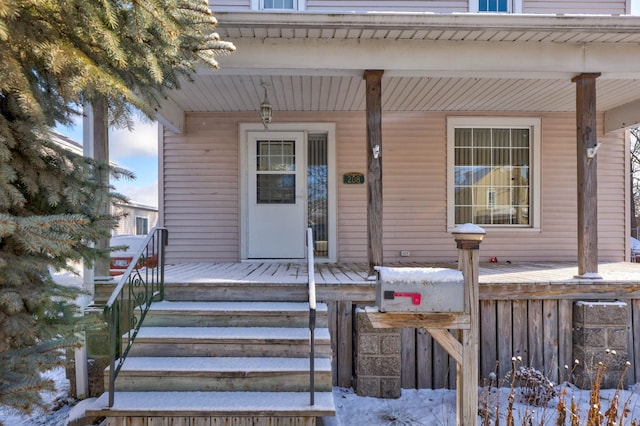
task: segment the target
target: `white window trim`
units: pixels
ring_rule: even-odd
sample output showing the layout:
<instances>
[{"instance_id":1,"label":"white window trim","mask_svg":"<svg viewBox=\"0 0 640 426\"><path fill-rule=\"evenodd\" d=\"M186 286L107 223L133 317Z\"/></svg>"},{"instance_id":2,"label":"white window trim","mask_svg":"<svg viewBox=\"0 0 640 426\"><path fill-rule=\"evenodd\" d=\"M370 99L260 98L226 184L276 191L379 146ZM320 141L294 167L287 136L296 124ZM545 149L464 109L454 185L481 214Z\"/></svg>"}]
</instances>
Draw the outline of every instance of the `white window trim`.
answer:
<instances>
[{"instance_id":1,"label":"white window trim","mask_svg":"<svg viewBox=\"0 0 640 426\"><path fill-rule=\"evenodd\" d=\"M264 9L264 0L251 0L251 10L255 10L278 11L286 11L290 10L297 11L302 11L306 10L306 0L294 0L294 5L293 9Z\"/></svg>"},{"instance_id":2,"label":"white window trim","mask_svg":"<svg viewBox=\"0 0 640 426\"><path fill-rule=\"evenodd\" d=\"M507 2L509 11L505 13L514 13L518 14L523 12L523 0L511 0ZM495 12L479 12L479 0L469 0L469 12L474 13L497 13Z\"/></svg>"},{"instance_id":3,"label":"white window trim","mask_svg":"<svg viewBox=\"0 0 640 426\"><path fill-rule=\"evenodd\" d=\"M306 134L311 133L327 133L328 177L328 199L329 207L328 211L329 233L328 257L316 258L316 262L337 263L337 219L336 148L336 128L335 123L323 123L301 122L299 123L273 123L269 124L269 130L265 131L262 123L239 123L240 151L240 186L241 190L240 211L241 220L240 229L241 244L240 251L242 260L246 260L248 249L247 245L248 237L247 229L248 225L249 194L247 190L248 186L248 145L250 132L289 131L301 131L305 133L304 156L307 156L307 142Z\"/></svg>"},{"instance_id":4,"label":"white window trim","mask_svg":"<svg viewBox=\"0 0 640 426\"><path fill-rule=\"evenodd\" d=\"M531 177L530 183L532 210L530 215L531 223L527 225L479 225L493 230L518 231L539 231L541 226L541 145L541 119L533 117L470 117L448 117L447 123L447 224L449 231L455 229L455 181L454 164L455 158L454 145L456 128L471 127L483 127L492 128L501 127L505 128L524 127L530 127L532 131L531 148L532 152L531 157L532 164L530 168Z\"/></svg>"}]
</instances>

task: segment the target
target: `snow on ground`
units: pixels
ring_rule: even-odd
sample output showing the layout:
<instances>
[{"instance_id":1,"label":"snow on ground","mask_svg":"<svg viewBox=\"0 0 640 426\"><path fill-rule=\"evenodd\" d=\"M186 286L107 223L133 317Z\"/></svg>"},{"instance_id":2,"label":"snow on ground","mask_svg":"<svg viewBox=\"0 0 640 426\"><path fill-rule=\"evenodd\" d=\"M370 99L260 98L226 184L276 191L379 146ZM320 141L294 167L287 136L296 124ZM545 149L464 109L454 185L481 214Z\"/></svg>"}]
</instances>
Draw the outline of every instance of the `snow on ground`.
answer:
<instances>
[{"instance_id":1,"label":"snow on ground","mask_svg":"<svg viewBox=\"0 0 640 426\"><path fill-rule=\"evenodd\" d=\"M351 389L334 388L334 392L337 414L336 418L325 418L325 426L354 426L358 425L377 426L423 426L456 425L456 392L449 390L411 390L403 389L401 399L381 399L356 396ZM531 416L531 425L553 424L557 416L556 409L559 400L557 396L545 407L533 407L519 402L517 397L513 410L515 425L522 425L526 416ZM580 425L585 425L589 403L589 391L578 389L572 385L566 383L555 387L560 395L565 392L565 406L570 407L572 396L580 411ZM629 414L623 424L630 425L632 419L640 419L640 388L637 384L634 390L621 391L619 398L620 402L619 412L622 412L622 405L628 404ZM500 424L505 425L510 388L494 389L489 398L489 406L493 412L499 407ZM609 407L616 390L601 390L601 397L603 414ZM480 389L479 402L481 406L487 401L487 389ZM491 415L491 425L495 424L495 415ZM477 424L482 424L482 420L479 416Z\"/></svg>"},{"instance_id":2,"label":"snow on ground","mask_svg":"<svg viewBox=\"0 0 640 426\"><path fill-rule=\"evenodd\" d=\"M352 389L334 388L337 416L333 418L324 418L324 426L432 426L456 424L456 392L449 390L402 390L402 396L398 399L382 399L356 396ZM65 426L69 421L80 417L92 400L86 400L74 406L74 401L66 399L68 384L62 369L56 369L51 373L58 383L57 392L45 396L54 408L64 402L60 408L49 414L39 413L29 417L16 415L0 408L0 421L7 426ZM559 397L556 397L544 407L532 407L516 400L513 410L516 426L522 425L526 416L531 416L531 425L554 424ZM566 383L556 386L559 395L564 394L565 405L570 406L572 397L580 409L580 425L585 425L589 403L589 391L578 389L572 385ZM505 424L510 388L494 389L488 397L486 389L480 389L479 402L481 406L487 402L493 413L499 407L500 424ZM623 405L627 404L630 413L623 424L630 425L632 419L640 419L640 386L636 385L630 390L620 392L620 413ZM601 390L602 412L608 409L616 390ZM491 415L491 425L495 424L495 415ZM479 416L478 425L483 420Z\"/></svg>"},{"instance_id":3,"label":"snow on ground","mask_svg":"<svg viewBox=\"0 0 640 426\"><path fill-rule=\"evenodd\" d=\"M324 419L324 426L432 426L456 424L456 392L449 390L413 390L403 389L401 399L382 399L356 396L352 389L334 388L334 396L336 407L336 417ZM0 424L7 426L66 426L68 422L82 416L85 409L94 399L78 402L68 397L69 385L63 368L57 368L48 373L56 382L56 391L52 393L44 393L43 397L52 409L49 413L38 412L30 416L20 415L0 406ZM533 407L520 402L517 397L513 407L514 421L516 426L522 425L525 418L530 416L532 425L554 424L559 397L555 397L544 407ZM580 426L586 424L586 414L589 408L589 391L578 389L572 385L565 383L555 387L563 399L566 406L570 406L572 398L579 408L580 416ZM480 389L479 402L481 406L487 405L493 413L498 409L500 424L504 425L507 411L509 388L493 389L489 396L486 389ZM640 383L627 390L621 391L619 395L620 409L626 404L629 412L623 424L630 425L632 419L640 419ZM73 274L61 272L56 274L57 281L75 285L81 284L81 278ZM607 410L615 394L615 390L601 390L602 412ZM491 425L495 425L495 414L492 415ZM483 420L479 416L478 425Z\"/></svg>"},{"instance_id":4,"label":"snow on ground","mask_svg":"<svg viewBox=\"0 0 640 426\"><path fill-rule=\"evenodd\" d=\"M72 408L74 402L68 398L69 388L69 381L66 379L64 367L59 367L43 374L55 381L55 392L42 392L42 397L44 401L50 408L50 412L46 413L38 411L29 416L22 415L13 411L9 408L0 406L0 424L7 426L63 426L67 424L68 415Z\"/></svg>"}]
</instances>

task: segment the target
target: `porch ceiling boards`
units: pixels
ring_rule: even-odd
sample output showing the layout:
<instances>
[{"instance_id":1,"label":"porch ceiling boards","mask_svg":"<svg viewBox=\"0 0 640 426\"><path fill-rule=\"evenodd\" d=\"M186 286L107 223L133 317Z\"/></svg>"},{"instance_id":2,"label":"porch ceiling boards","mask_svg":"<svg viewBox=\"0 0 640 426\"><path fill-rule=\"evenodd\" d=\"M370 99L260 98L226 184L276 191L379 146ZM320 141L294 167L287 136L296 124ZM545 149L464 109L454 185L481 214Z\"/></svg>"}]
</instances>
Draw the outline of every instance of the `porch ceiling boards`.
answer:
<instances>
[{"instance_id":1,"label":"porch ceiling boards","mask_svg":"<svg viewBox=\"0 0 640 426\"><path fill-rule=\"evenodd\" d=\"M180 91L173 91L161 112L161 121L174 131L183 132L181 120L183 112L226 112L257 111L264 96L263 83L267 85L276 120L284 112L365 111L363 72L367 69L380 69L385 71L382 83L382 111L438 111L575 112L575 86L570 79L583 72L603 73L597 82L598 111L607 111L630 104L640 98L640 18L632 16L570 16L524 15L398 13L329 14L309 13L217 12L218 32L222 39L234 42L238 49L234 54L219 57L220 70L200 70L194 82L185 82Z\"/></svg>"},{"instance_id":2,"label":"porch ceiling boards","mask_svg":"<svg viewBox=\"0 0 640 426\"><path fill-rule=\"evenodd\" d=\"M568 112L575 111L575 85L568 79L542 79L427 77L383 77L382 92L382 111L539 111ZM364 83L361 76L241 75L222 74L201 76L194 83L185 85L182 90L173 93L172 98L183 110L193 112L220 112L257 111L264 96L262 81L270 87L268 95L277 120L278 112L293 111L319 112L324 111L365 111ZM635 80L597 80L598 110L607 110L640 99L640 79Z\"/></svg>"}]
</instances>

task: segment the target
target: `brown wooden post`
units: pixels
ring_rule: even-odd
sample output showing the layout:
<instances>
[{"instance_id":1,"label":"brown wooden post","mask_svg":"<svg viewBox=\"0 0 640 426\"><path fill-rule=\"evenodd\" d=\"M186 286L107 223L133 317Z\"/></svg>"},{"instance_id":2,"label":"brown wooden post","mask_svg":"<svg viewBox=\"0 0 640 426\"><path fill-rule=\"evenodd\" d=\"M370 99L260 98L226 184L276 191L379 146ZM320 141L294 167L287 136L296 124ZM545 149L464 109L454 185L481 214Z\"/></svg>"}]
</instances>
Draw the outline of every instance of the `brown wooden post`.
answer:
<instances>
[{"instance_id":1,"label":"brown wooden post","mask_svg":"<svg viewBox=\"0 0 640 426\"><path fill-rule=\"evenodd\" d=\"M469 224L465 224L454 229L453 234L459 250L459 268L463 273L465 302L464 306L465 314L469 315L470 329L462 329L462 360L457 371L457 425L473 425L477 424L479 362L479 297L478 278L479 260L478 253L480 244L484 238L485 232L482 228Z\"/></svg>"},{"instance_id":2,"label":"brown wooden post","mask_svg":"<svg viewBox=\"0 0 640 426\"><path fill-rule=\"evenodd\" d=\"M366 70L363 77L366 81L366 112L367 134L367 162L368 166L367 181L367 224L369 277L375 275L374 266L383 264L382 238L383 234L382 223L383 210L382 187L382 131L381 127L382 115L381 88L382 70Z\"/></svg>"},{"instance_id":3,"label":"brown wooden post","mask_svg":"<svg viewBox=\"0 0 640 426\"><path fill-rule=\"evenodd\" d=\"M576 114L577 136L577 211L578 271L578 277L601 278L598 274L598 244L597 221L597 157L595 151L597 146L596 87L596 79L601 73L583 73L573 78L572 82L576 82Z\"/></svg>"}]
</instances>

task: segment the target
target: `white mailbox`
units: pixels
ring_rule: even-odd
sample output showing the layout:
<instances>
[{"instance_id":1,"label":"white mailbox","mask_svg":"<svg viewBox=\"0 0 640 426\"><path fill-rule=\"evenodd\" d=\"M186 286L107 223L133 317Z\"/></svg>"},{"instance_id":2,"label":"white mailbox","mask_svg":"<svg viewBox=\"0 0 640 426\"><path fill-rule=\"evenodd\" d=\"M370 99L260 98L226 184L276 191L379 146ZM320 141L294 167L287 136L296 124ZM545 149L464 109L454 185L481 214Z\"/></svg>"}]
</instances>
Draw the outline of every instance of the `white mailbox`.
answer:
<instances>
[{"instance_id":1,"label":"white mailbox","mask_svg":"<svg viewBox=\"0 0 640 426\"><path fill-rule=\"evenodd\" d=\"M381 312L464 312L464 280L462 271L444 268L390 267L376 266L377 276L376 303Z\"/></svg>"}]
</instances>

